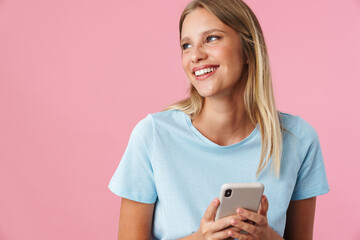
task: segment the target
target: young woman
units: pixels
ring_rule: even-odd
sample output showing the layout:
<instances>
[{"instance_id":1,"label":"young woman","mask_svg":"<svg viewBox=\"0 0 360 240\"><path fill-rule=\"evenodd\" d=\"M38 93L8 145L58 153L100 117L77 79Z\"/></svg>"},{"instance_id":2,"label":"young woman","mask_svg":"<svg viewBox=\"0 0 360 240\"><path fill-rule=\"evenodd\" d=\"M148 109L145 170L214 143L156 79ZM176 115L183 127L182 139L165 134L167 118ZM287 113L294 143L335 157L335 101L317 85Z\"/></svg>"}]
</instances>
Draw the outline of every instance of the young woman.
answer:
<instances>
[{"instance_id":1,"label":"young woman","mask_svg":"<svg viewBox=\"0 0 360 240\"><path fill-rule=\"evenodd\" d=\"M126 151L109 185L110 190L122 197L119 230L119 239L226 239L230 238L243 239L312 239L316 196L328 192L328 185L318 137L314 129L300 117L278 112L275 106L267 51L261 28L254 14L246 4L240 0L194 0L186 7L181 16L180 23L180 42L182 54L182 64L191 86L190 97L171 106L165 111L149 115L138 123L132 133ZM218 195L222 184L236 182L261 182L266 186L258 213L238 208L237 214L215 221L216 210L219 205ZM244 234L241 230L245 230L249 234Z\"/></svg>"}]
</instances>

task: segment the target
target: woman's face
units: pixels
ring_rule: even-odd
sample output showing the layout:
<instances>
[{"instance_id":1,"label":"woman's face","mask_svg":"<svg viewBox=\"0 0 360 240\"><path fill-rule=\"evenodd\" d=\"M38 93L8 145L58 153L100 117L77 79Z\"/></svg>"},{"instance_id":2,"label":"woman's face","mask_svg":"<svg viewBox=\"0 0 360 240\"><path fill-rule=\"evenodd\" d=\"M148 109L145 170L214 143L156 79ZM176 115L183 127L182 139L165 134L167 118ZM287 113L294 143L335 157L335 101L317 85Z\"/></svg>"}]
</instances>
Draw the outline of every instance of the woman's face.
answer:
<instances>
[{"instance_id":1,"label":"woman's face","mask_svg":"<svg viewBox=\"0 0 360 240\"><path fill-rule=\"evenodd\" d=\"M235 86L240 82L240 78L243 70L244 60L240 37L236 31L223 23L213 14L203 8L197 8L186 16L183 23L181 35L182 63L185 72L190 81L197 90L200 95L204 97L223 97L231 96L235 91Z\"/></svg>"}]
</instances>

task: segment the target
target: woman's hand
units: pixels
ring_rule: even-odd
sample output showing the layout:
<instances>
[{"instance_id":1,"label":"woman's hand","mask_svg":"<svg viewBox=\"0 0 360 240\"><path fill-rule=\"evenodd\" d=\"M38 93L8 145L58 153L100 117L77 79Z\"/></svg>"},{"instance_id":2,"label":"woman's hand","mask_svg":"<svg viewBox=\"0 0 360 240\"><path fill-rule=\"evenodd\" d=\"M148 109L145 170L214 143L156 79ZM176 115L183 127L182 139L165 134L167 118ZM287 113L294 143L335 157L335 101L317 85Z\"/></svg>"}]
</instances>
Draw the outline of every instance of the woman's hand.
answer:
<instances>
[{"instance_id":1,"label":"woman's hand","mask_svg":"<svg viewBox=\"0 0 360 240\"><path fill-rule=\"evenodd\" d=\"M219 205L219 199L215 198L209 206L205 212L198 230L195 234L195 239L217 240L224 239L229 239L231 233L237 233L241 230L237 227L232 225L232 221L240 221L240 218L236 215L229 216L215 221L216 211Z\"/></svg>"},{"instance_id":2,"label":"woman's hand","mask_svg":"<svg viewBox=\"0 0 360 240\"><path fill-rule=\"evenodd\" d=\"M270 240L283 239L273 230L271 228L268 224L267 217L268 205L269 207L268 201L265 195L263 195L261 200L260 207L257 213L241 208L237 209L237 213L240 220L232 220L231 224L236 227L240 228L242 230L247 232L247 233L230 230L230 235L232 238L236 238L240 240L244 239L249 240Z\"/></svg>"}]
</instances>

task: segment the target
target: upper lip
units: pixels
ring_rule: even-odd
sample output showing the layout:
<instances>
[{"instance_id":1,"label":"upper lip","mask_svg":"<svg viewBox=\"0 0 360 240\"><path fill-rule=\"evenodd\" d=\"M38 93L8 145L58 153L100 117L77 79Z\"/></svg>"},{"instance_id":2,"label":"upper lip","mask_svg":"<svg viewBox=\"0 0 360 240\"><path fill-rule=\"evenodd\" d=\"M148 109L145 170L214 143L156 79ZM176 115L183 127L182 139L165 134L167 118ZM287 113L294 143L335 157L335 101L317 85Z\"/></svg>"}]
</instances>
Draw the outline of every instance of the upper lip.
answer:
<instances>
[{"instance_id":1,"label":"upper lip","mask_svg":"<svg viewBox=\"0 0 360 240\"><path fill-rule=\"evenodd\" d=\"M196 73L194 72L196 71L207 68L215 67L219 67L219 65L213 65L207 64L209 65L203 65L196 67L192 68L192 73Z\"/></svg>"}]
</instances>

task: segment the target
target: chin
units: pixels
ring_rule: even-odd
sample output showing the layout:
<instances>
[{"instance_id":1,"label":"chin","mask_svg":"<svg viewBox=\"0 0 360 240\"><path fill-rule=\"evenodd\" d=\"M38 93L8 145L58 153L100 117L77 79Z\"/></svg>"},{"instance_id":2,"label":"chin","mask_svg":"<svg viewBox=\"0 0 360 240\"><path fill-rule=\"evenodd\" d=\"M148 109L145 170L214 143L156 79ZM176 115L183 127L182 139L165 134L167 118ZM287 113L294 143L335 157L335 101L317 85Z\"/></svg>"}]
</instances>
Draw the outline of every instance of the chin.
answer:
<instances>
[{"instance_id":1,"label":"chin","mask_svg":"<svg viewBox=\"0 0 360 240\"><path fill-rule=\"evenodd\" d=\"M205 97L203 98L207 97L211 97L215 95L215 92L214 92L210 90L204 91L206 90L199 90L201 91L197 90L200 96Z\"/></svg>"},{"instance_id":2,"label":"chin","mask_svg":"<svg viewBox=\"0 0 360 240\"><path fill-rule=\"evenodd\" d=\"M203 83L193 84L193 85L199 94L200 96L205 97L211 97L217 95L220 91L221 93L221 89L209 82L205 84Z\"/></svg>"}]
</instances>

